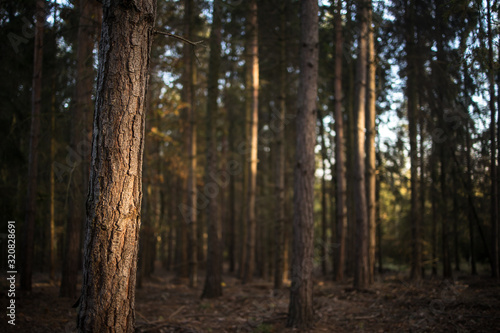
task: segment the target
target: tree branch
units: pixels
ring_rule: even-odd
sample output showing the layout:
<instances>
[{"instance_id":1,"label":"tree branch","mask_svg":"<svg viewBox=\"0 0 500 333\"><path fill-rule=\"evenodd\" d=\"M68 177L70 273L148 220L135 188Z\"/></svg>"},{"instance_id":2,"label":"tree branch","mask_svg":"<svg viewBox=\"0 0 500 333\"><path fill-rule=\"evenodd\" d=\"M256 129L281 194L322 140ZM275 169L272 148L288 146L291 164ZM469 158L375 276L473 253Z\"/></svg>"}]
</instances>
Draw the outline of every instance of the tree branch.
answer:
<instances>
[{"instance_id":1,"label":"tree branch","mask_svg":"<svg viewBox=\"0 0 500 333\"><path fill-rule=\"evenodd\" d=\"M204 40L203 40L196 42L191 41L181 36L180 36L170 33L157 30L153 30L155 34L159 34L175 38L180 40L188 44L195 46L201 45L202 46L206 46L202 43L204 43Z\"/></svg>"}]
</instances>

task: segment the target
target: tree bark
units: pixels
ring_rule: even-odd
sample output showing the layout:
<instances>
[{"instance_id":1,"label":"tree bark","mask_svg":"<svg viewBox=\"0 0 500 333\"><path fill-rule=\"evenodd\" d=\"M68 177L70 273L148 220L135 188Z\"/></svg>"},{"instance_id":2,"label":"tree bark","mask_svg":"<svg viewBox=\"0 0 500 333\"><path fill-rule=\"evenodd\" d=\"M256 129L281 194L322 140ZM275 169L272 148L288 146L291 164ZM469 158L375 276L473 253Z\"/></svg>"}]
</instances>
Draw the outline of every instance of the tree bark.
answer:
<instances>
[{"instance_id":1,"label":"tree bark","mask_svg":"<svg viewBox=\"0 0 500 333\"><path fill-rule=\"evenodd\" d=\"M283 0L280 10L279 60L279 112L276 120L275 167L275 207L276 211L275 238L275 260L274 283L274 290L280 289L283 285L284 255L284 243L285 239L284 235L285 219L285 126L286 104L286 18L287 2Z\"/></svg>"},{"instance_id":2,"label":"tree bark","mask_svg":"<svg viewBox=\"0 0 500 333\"><path fill-rule=\"evenodd\" d=\"M417 85L417 78L418 72L416 59L415 34L415 2L411 0L406 5L406 16L409 30L407 33L406 44L407 79L407 106L409 130L410 152L410 157L411 205L410 220L412 243L411 271L410 275L411 279L418 280L422 279L420 240L420 211L418 205L418 168L417 125L418 90Z\"/></svg>"},{"instance_id":3,"label":"tree bark","mask_svg":"<svg viewBox=\"0 0 500 333\"><path fill-rule=\"evenodd\" d=\"M256 219L255 214L256 188L257 180L258 146L258 109L259 87L259 69L258 46L258 24L257 20L258 12L256 0L249 1L249 20L247 30L249 40L248 49L248 61L247 68L251 73L251 86L245 88L251 90L251 111L249 127L250 131L250 144L248 148L250 154L248 163L247 204L246 226L247 228L245 265L242 283L252 282L255 264Z\"/></svg>"},{"instance_id":4,"label":"tree bark","mask_svg":"<svg viewBox=\"0 0 500 333\"><path fill-rule=\"evenodd\" d=\"M188 168L187 191L187 208L189 211L187 215L188 219L185 223L188 223L189 249L189 283L190 287L197 287L197 281L197 207L196 182L196 172L197 162L196 155L197 151L196 136L196 119L193 78L193 68L192 45L185 43L183 47L184 70L183 85L183 101L188 104L186 108L187 114L187 126L186 130L187 144ZM193 31L194 4L193 0L184 0L185 9L184 16L184 37L192 41Z\"/></svg>"},{"instance_id":5,"label":"tree bark","mask_svg":"<svg viewBox=\"0 0 500 333\"><path fill-rule=\"evenodd\" d=\"M82 293L77 323L79 332L135 332L135 289L142 192L142 164L144 144L145 102L150 54L156 10L156 0L138 0L137 1L105 2L103 6L103 21L99 55L96 108L94 120L91 169L87 202L87 214Z\"/></svg>"},{"instance_id":6,"label":"tree bark","mask_svg":"<svg viewBox=\"0 0 500 333\"><path fill-rule=\"evenodd\" d=\"M376 239L376 162L375 149L376 125L375 121L376 117L376 58L374 40L374 29L372 26L372 9L370 5L368 12L368 40L367 57L368 65L366 99L366 187L368 211L367 213L368 223L368 231L369 235L368 242L368 275L369 283L373 283L374 278Z\"/></svg>"},{"instance_id":7,"label":"tree bark","mask_svg":"<svg viewBox=\"0 0 500 333\"><path fill-rule=\"evenodd\" d=\"M312 279L314 223L313 213L314 207L314 183L315 161L314 148L315 144L316 106L318 70L318 0L302 0L301 7L300 70L298 96L298 109L296 123L297 134L296 139L296 154L294 176L294 203L292 269L289 309L287 323L288 327L308 328L313 324L313 283Z\"/></svg>"},{"instance_id":8,"label":"tree bark","mask_svg":"<svg viewBox=\"0 0 500 333\"><path fill-rule=\"evenodd\" d=\"M347 201L346 178L345 159L344 136L344 126L342 108L343 97L342 90L342 59L343 43L342 32L341 9L341 1L337 0L336 11L334 15L335 25L335 64L334 85L335 105L334 109L335 131L336 135L335 140L336 174L337 185L336 192L337 238L337 251L335 266L335 281L342 281L344 277L346 250L347 216Z\"/></svg>"},{"instance_id":9,"label":"tree bark","mask_svg":"<svg viewBox=\"0 0 500 333\"><path fill-rule=\"evenodd\" d=\"M26 216L24 229L23 246L23 259L21 262L21 277L20 279L21 289L30 292L32 288L32 275L33 263L34 241L34 233L36 214L37 181L38 171L38 150L40 126L42 79L43 47L44 28L45 18L45 0L36 0L36 16L34 46L34 61L32 87L31 122L30 136L29 157L28 186L26 201Z\"/></svg>"},{"instance_id":10,"label":"tree bark","mask_svg":"<svg viewBox=\"0 0 500 333\"><path fill-rule=\"evenodd\" d=\"M318 108L318 119L320 127L321 149L322 172L321 183L321 242L320 251L321 269L323 276L327 276L327 248L328 250L327 233L328 228L327 223L327 214L328 206L327 208L326 169L325 162L328 158L327 157L327 150L325 140L325 131L323 121L323 116Z\"/></svg>"},{"instance_id":11,"label":"tree bark","mask_svg":"<svg viewBox=\"0 0 500 333\"><path fill-rule=\"evenodd\" d=\"M493 53L493 39L491 23L491 6L490 1L487 1L487 18L488 40L488 68L489 90L490 125L491 154L490 158L491 192L491 216L492 236L491 263L492 277L497 278L500 276L499 263L499 242L498 209L498 189L496 163L496 143L495 100L494 64Z\"/></svg>"},{"instance_id":12,"label":"tree bark","mask_svg":"<svg viewBox=\"0 0 500 333\"><path fill-rule=\"evenodd\" d=\"M354 133L354 194L356 217L356 239L354 277L354 288L363 289L369 285L368 258L368 228L367 205L365 186L365 120L367 64L368 11L371 6L371 1L364 1L359 3L358 13L360 28L359 42L358 45L359 53L357 61L356 80L356 93L355 122L356 125Z\"/></svg>"},{"instance_id":13,"label":"tree bark","mask_svg":"<svg viewBox=\"0 0 500 333\"><path fill-rule=\"evenodd\" d=\"M218 82L220 66L221 42L221 23L220 0L215 0L213 6L213 15L212 28L210 36L210 51L209 62L207 106L206 124L207 142L207 158L205 190L210 192L209 199L207 220L208 234L208 245L207 262L205 282L201 298L213 298L222 296L222 260L220 228L220 219L218 214L217 199L220 189L216 182L215 176L217 169L216 125L217 113L218 107L217 103L218 95Z\"/></svg>"}]
</instances>

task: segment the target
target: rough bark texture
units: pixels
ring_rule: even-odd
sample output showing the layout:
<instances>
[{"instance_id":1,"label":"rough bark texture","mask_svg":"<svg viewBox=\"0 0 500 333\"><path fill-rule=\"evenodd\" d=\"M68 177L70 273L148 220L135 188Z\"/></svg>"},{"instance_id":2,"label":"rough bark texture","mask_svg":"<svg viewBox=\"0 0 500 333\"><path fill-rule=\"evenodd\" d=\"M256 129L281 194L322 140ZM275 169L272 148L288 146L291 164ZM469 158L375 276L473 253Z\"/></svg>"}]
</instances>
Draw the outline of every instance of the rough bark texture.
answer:
<instances>
[{"instance_id":1,"label":"rough bark texture","mask_svg":"<svg viewBox=\"0 0 500 333\"><path fill-rule=\"evenodd\" d=\"M221 277L222 273L222 264L220 219L218 213L217 204L218 196L220 189L214 177L217 171L216 125L217 113L218 108L217 104L218 94L218 81L220 65L221 41L221 22L220 3L216 0L213 5L213 16L212 29L210 37L210 51L208 81L207 82L208 87L206 124L207 142L207 155L206 178L205 191L210 192L209 199L207 219L208 235L208 245L207 262L205 282L201 298L211 298L218 297L222 295Z\"/></svg>"},{"instance_id":2,"label":"rough bark texture","mask_svg":"<svg viewBox=\"0 0 500 333\"><path fill-rule=\"evenodd\" d=\"M135 332L135 293L137 256L142 192L142 163L144 144L145 100L148 77L149 58L156 10L156 0L138 0L133 1L108 1L103 4L103 21L99 57L96 109L94 120L91 169L87 202L87 215L82 292L78 317L78 328L80 332Z\"/></svg>"},{"instance_id":3,"label":"rough bark texture","mask_svg":"<svg viewBox=\"0 0 500 333\"><path fill-rule=\"evenodd\" d=\"M368 214L367 212L369 236L368 243L368 266L369 282L373 284L374 278L375 257L376 241L376 163L375 148L376 125L375 121L376 115L376 60L374 40L374 29L372 26L372 9L370 5L368 12L368 38L367 59L368 63L366 101L366 183Z\"/></svg>"},{"instance_id":4,"label":"rough bark texture","mask_svg":"<svg viewBox=\"0 0 500 333\"><path fill-rule=\"evenodd\" d=\"M33 254L34 250L34 232L36 213L36 203L38 167L38 147L40 127L41 98L42 84L43 41L45 17L45 0L36 0L36 16L34 46L34 63L32 87L31 121L29 155L28 187L26 201L26 216L24 229L23 248L23 257L21 263L21 279L20 277L21 289L27 291L31 291L32 287Z\"/></svg>"},{"instance_id":5,"label":"rough bark texture","mask_svg":"<svg viewBox=\"0 0 500 333\"><path fill-rule=\"evenodd\" d=\"M296 123L296 154L294 174L294 201L293 234L292 268L290 298L287 326L292 327L305 328L311 326L313 322L313 283L312 279L313 259L313 244L314 224L313 213L315 158L314 154L315 138L317 85L318 73L318 4L316 0L302 0L301 6L300 72L299 76L298 109Z\"/></svg>"},{"instance_id":6,"label":"rough bark texture","mask_svg":"<svg viewBox=\"0 0 500 333\"><path fill-rule=\"evenodd\" d=\"M255 212L256 190L257 181L258 125L258 106L259 84L259 70L258 47L258 41L257 4L256 0L251 0L249 4L249 20L247 29L249 38L248 45L248 57L249 61L247 69L251 71L251 79L250 86L245 88L251 90L251 109L249 129L250 140L248 149L250 153L248 163L247 206L246 225L247 229L245 261L245 265L243 277L243 283L252 281L255 264L256 219Z\"/></svg>"},{"instance_id":7,"label":"rough bark texture","mask_svg":"<svg viewBox=\"0 0 500 333\"><path fill-rule=\"evenodd\" d=\"M85 198L87 187L86 181L88 172L87 156L90 149L87 139L86 119L92 112L92 90L94 77L93 64L93 51L96 32L94 16L96 12L97 2L93 0L79 0L79 7L78 45L77 50L77 77L75 91L74 109L71 119L71 133L70 146L76 157L73 162L69 188L69 204L71 208L67 221L65 247L60 290L60 297L77 297L77 283L80 266L81 232L85 219Z\"/></svg>"},{"instance_id":8,"label":"rough bark texture","mask_svg":"<svg viewBox=\"0 0 500 333\"><path fill-rule=\"evenodd\" d=\"M366 288L369 284L368 261L368 229L367 206L365 187L365 121L367 62L368 11L371 6L371 1L361 1L359 5L358 21L360 26L360 34L358 46L359 52L357 61L356 80L356 100L355 117L354 146L354 194L356 217L356 237L354 279L354 287L360 289Z\"/></svg>"},{"instance_id":9,"label":"rough bark texture","mask_svg":"<svg viewBox=\"0 0 500 333\"><path fill-rule=\"evenodd\" d=\"M326 170L325 161L328 159L327 154L327 150L325 140L325 130L323 122L323 116L318 108L318 115L320 127L321 149L322 172L321 183L321 241L320 250L321 270L323 275L326 276L327 274L327 250L328 246L327 239L327 212L328 208L327 203L326 174Z\"/></svg>"},{"instance_id":10,"label":"rough bark texture","mask_svg":"<svg viewBox=\"0 0 500 333\"><path fill-rule=\"evenodd\" d=\"M344 138L344 129L342 109L342 103L343 99L342 92L342 52L343 46L341 12L341 1L337 0L335 16L335 79L334 84L335 106L334 112L336 140L335 142L336 172L336 178L337 182L336 193L337 237L336 240L337 246L335 268L335 281L342 281L344 277L346 246L347 218L347 203L345 157Z\"/></svg>"}]
</instances>

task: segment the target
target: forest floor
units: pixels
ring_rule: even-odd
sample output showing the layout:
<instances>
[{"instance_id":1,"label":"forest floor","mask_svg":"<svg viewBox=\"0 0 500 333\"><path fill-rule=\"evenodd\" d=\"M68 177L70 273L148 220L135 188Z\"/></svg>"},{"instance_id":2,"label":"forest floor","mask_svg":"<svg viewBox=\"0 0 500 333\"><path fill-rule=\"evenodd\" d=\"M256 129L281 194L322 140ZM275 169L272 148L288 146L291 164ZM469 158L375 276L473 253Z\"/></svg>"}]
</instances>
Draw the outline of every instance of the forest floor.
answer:
<instances>
[{"instance_id":1,"label":"forest floor","mask_svg":"<svg viewBox=\"0 0 500 333\"><path fill-rule=\"evenodd\" d=\"M405 278L396 274L387 274L366 291L361 292L353 290L350 282L340 283L317 280L314 287L315 326L307 332L500 332L500 283L487 277L464 276L451 281L427 279L418 284L408 282ZM272 283L260 280L244 285L232 275L224 275L223 297L214 300L200 299L203 279L200 274L200 285L193 290L173 278L172 274L161 271L144 281L142 288L136 291L136 332L182 332L186 333L205 332L299 332L285 327L289 293L285 287L273 296ZM0 332L75 332L76 309L71 308L75 299L59 298L57 285L48 281L47 275L35 275L33 291L29 296L18 292L16 302L16 327L9 326L5 317L6 292L2 292L0 298L3 310Z\"/></svg>"}]
</instances>

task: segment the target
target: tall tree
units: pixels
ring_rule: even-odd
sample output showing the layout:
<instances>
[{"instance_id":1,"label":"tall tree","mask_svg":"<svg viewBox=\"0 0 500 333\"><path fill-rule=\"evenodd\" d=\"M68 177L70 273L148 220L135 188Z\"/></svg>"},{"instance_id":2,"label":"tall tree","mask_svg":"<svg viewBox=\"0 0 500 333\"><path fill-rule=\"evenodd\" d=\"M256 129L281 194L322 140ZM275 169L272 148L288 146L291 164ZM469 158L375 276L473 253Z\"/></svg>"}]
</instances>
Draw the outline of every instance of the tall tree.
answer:
<instances>
[{"instance_id":1,"label":"tall tree","mask_svg":"<svg viewBox=\"0 0 500 333\"><path fill-rule=\"evenodd\" d=\"M490 127L491 153L490 173L491 177L491 215L492 237L491 262L492 276L496 278L500 277L499 262L499 242L498 211L498 189L496 163L496 145L495 100L494 64L493 53L493 41L492 28L491 5L490 1L486 1L487 5L487 19L488 41L488 64L487 68L488 72L489 90Z\"/></svg>"},{"instance_id":2,"label":"tall tree","mask_svg":"<svg viewBox=\"0 0 500 333\"><path fill-rule=\"evenodd\" d=\"M73 163L69 187L69 205L71 209L67 221L65 238L65 247L60 290L60 296L67 297L75 297L77 293L77 283L80 266L81 232L85 217L85 206L86 174L88 173L87 152L87 129L86 125L88 117L92 112L92 91L94 75L93 66L93 53L96 30L96 22L94 17L97 13L97 2L93 0L79 0L78 5L79 21L77 43L77 77L76 81L73 113L71 119L71 131L70 146L79 158Z\"/></svg>"},{"instance_id":3,"label":"tall tree","mask_svg":"<svg viewBox=\"0 0 500 333\"><path fill-rule=\"evenodd\" d=\"M366 96L367 60L367 48L369 17L369 12L371 5L371 0L365 0L358 3L358 20L360 27L358 47L359 52L358 55L356 73L356 95L354 143L354 193L356 217L356 237L355 260L354 288L364 289L369 285L368 258L368 228L367 205L365 186L365 118Z\"/></svg>"},{"instance_id":4,"label":"tall tree","mask_svg":"<svg viewBox=\"0 0 500 333\"><path fill-rule=\"evenodd\" d=\"M335 27L335 60L334 87L335 105L334 109L335 129L335 155L336 161L335 165L336 171L336 199L337 231L336 241L338 245L335 266L335 281L342 281L344 276L346 249L347 217L347 200L344 137L344 126L342 108L343 97L342 92L342 59L343 43L342 32L341 9L341 1L337 0L334 17Z\"/></svg>"},{"instance_id":5,"label":"tall tree","mask_svg":"<svg viewBox=\"0 0 500 333\"><path fill-rule=\"evenodd\" d=\"M315 127L316 121L316 109L318 70L318 0L302 0L300 12L301 19L300 56L300 67L296 125L296 151L294 175L294 204L293 229L292 272L291 276L292 284L290 291L290 299L287 326L292 327L305 328L311 326L313 322L313 283L312 279L313 255L314 220L313 216L315 159L314 150L316 135Z\"/></svg>"},{"instance_id":6,"label":"tall tree","mask_svg":"<svg viewBox=\"0 0 500 333\"><path fill-rule=\"evenodd\" d=\"M45 12L45 0L37 0L35 13L36 17L34 45L34 62L32 84L31 126L30 133L29 160L28 183L28 188L26 200L26 216L24 229L23 248L23 257L21 271L21 288L27 291L31 291L32 287L33 254L34 250L34 233L36 213L37 182L38 170L38 150L40 126L40 120L42 89L43 38L44 36Z\"/></svg>"},{"instance_id":7,"label":"tall tree","mask_svg":"<svg viewBox=\"0 0 500 333\"><path fill-rule=\"evenodd\" d=\"M376 125L375 121L376 115L376 59L374 37L374 29L372 25L372 9L370 5L368 12L367 62L368 62L367 74L366 101L366 181L368 229L369 233L368 244L368 266L369 282L372 283L374 278L376 235L376 155L375 148Z\"/></svg>"},{"instance_id":8,"label":"tall tree","mask_svg":"<svg viewBox=\"0 0 500 333\"><path fill-rule=\"evenodd\" d=\"M248 161L247 193L247 204L246 225L247 229L246 242L245 264L243 278L243 283L250 282L253 277L255 262L256 221L255 209L257 182L257 167L258 159L257 155L258 151L258 112L259 90L259 69L258 46L258 24L257 19L258 15L257 0L250 0L249 4L248 21L247 25L248 41L247 57L248 61L246 70L250 72L250 79L247 83L246 89L251 91L251 95L246 96L251 98L251 109L250 116L247 120L249 128L249 144L247 148L250 154Z\"/></svg>"},{"instance_id":9,"label":"tall tree","mask_svg":"<svg viewBox=\"0 0 500 333\"><path fill-rule=\"evenodd\" d=\"M187 190L187 208L189 211L187 215L189 228L189 283L191 287L196 287L197 283L197 213L196 170L197 162L196 155L197 151L196 138L196 119L193 78L193 68L192 45L185 43L183 49L183 57L184 61L183 72L183 99L186 104L187 118L186 136L187 142L188 169ZM194 10L194 5L193 0L184 0L185 9L184 14L184 37L191 41L192 37Z\"/></svg>"},{"instance_id":10,"label":"tall tree","mask_svg":"<svg viewBox=\"0 0 500 333\"><path fill-rule=\"evenodd\" d=\"M281 288L283 283L284 255L284 243L285 239L284 235L285 219L285 126L286 104L286 80L287 76L286 67L286 19L287 1L282 1L280 9L279 52L279 112L277 116L276 128L275 159L275 196L276 200L275 241L275 254L274 288L277 289Z\"/></svg>"},{"instance_id":11,"label":"tall tree","mask_svg":"<svg viewBox=\"0 0 500 333\"><path fill-rule=\"evenodd\" d=\"M410 223L411 227L412 243L411 278L416 280L421 279L421 261L420 238L420 213L418 205L418 171L419 163L418 159L417 134L417 107L418 109L417 80L418 70L416 61L417 51L415 39L415 1L411 0L406 3L405 9L408 31L406 34L406 45L407 79L407 106L409 130L410 152L410 160L411 202Z\"/></svg>"},{"instance_id":12,"label":"tall tree","mask_svg":"<svg viewBox=\"0 0 500 333\"><path fill-rule=\"evenodd\" d=\"M82 291L77 324L80 332L135 332L135 289L142 192L142 166L144 139L145 109L145 99L148 80L148 70L156 11L156 0L140 0L133 3L125 3L113 1L103 3L103 20L99 56L96 108L94 118L91 169L87 202L87 214Z\"/></svg>"},{"instance_id":13,"label":"tall tree","mask_svg":"<svg viewBox=\"0 0 500 333\"><path fill-rule=\"evenodd\" d=\"M208 85L206 124L207 146L206 181L206 189L211 184L216 185L214 177L217 171L217 154L216 131L216 123L218 106L217 102L218 96L218 82L220 66L221 48L221 24L222 26L220 0L215 0L213 4L212 17L212 27L210 37L210 45L209 68L207 87ZM220 220L217 207L217 194L209 196L207 220L208 232L208 245L207 262L205 282L201 298L212 298L222 296L221 276L222 272L222 261L220 227Z\"/></svg>"}]
</instances>

